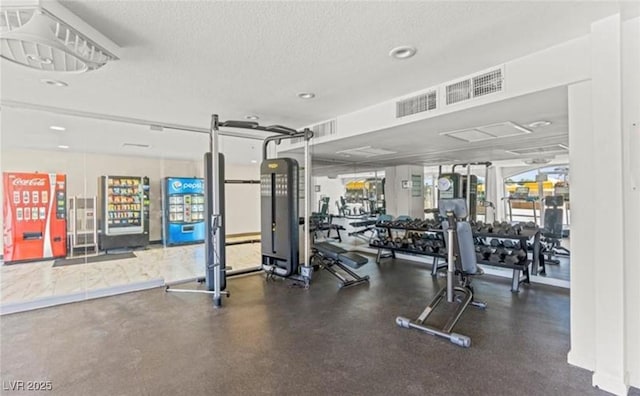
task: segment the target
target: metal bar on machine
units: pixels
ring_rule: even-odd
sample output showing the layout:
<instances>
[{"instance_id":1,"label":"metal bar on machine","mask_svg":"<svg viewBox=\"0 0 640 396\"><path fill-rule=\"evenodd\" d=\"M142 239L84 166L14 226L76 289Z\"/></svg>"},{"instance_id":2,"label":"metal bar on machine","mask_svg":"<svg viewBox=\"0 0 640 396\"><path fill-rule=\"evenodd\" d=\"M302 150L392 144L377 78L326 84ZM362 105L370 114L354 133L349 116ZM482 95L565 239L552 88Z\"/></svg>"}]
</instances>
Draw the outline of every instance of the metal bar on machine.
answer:
<instances>
[{"instance_id":1,"label":"metal bar on machine","mask_svg":"<svg viewBox=\"0 0 640 396\"><path fill-rule=\"evenodd\" d=\"M211 167L210 171L212 176L212 212L211 226L213 233L211 240L214 249L213 260L214 288L213 293L214 306L219 307L222 305L221 294L221 265L219 255L215 254L220 236L216 229L223 221L220 209L219 169L218 122L218 114L212 115L210 137ZM217 217L217 222L213 217Z\"/></svg>"},{"instance_id":2,"label":"metal bar on machine","mask_svg":"<svg viewBox=\"0 0 640 396\"><path fill-rule=\"evenodd\" d=\"M466 199L467 211L468 215L467 216L467 220L471 219L471 215L472 211L470 207L471 201L470 202L471 192L471 164L467 164L467 168L466 187Z\"/></svg>"},{"instance_id":3,"label":"metal bar on machine","mask_svg":"<svg viewBox=\"0 0 640 396\"><path fill-rule=\"evenodd\" d=\"M304 185L305 192L304 193L305 215L304 228L304 262L305 267L309 267L311 264L309 261L310 253L309 236L309 232L308 230L310 221L309 204L309 168L310 164L309 157L309 139L307 135L307 131L305 128L305 136L304 159L305 167L304 176L305 180Z\"/></svg>"}]
</instances>

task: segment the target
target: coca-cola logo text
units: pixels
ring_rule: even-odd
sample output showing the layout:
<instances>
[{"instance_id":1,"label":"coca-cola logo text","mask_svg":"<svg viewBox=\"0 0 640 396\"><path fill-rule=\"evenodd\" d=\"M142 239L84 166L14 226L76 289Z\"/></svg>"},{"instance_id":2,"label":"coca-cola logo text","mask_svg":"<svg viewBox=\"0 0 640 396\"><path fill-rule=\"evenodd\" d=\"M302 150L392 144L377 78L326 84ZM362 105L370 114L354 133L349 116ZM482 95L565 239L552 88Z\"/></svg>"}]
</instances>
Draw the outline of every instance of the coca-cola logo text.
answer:
<instances>
[{"instance_id":1,"label":"coca-cola logo text","mask_svg":"<svg viewBox=\"0 0 640 396\"><path fill-rule=\"evenodd\" d=\"M45 179L43 178L25 179L19 178L15 178L12 183L15 186L41 186L39 187L45 186Z\"/></svg>"}]
</instances>

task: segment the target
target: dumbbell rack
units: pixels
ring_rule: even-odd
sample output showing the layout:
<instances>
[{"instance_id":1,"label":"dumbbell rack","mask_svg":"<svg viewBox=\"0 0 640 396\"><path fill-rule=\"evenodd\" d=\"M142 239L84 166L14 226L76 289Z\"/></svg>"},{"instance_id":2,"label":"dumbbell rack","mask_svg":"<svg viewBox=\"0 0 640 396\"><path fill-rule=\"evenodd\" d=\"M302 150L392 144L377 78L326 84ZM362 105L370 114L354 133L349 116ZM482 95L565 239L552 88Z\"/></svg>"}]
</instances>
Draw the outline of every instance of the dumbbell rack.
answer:
<instances>
[{"instance_id":1,"label":"dumbbell rack","mask_svg":"<svg viewBox=\"0 0 640 396\"><path fill-rule=\"evenodd\" d=\"M446 261L447 257L446 252L446 244L444 237L443 230L396 226L386 223L378 223L375 228L382 228L386 229L387 235L391 238L393 235L392 230L409 232L432 233L437 235L439 240L445 243L442 255L439 253L428 252L421 250L400 247L382 246L371 243L368 245L371 247L377 249L376 264L380 263L381 259L388 258L396 258L396 252L419 256L426 256L433 257L432 270L432 275L435 276L438 270L447 268Z\"/></svg>"},{"instance_id":2,"label":"dumbbell rack","mask_svg":"<svg viewBox=\"0 0 640 396\"><path fill-rule=\"evenodd\" d=\"M521 245L525 250L529 240L534 239L533 246L533 255L532 260L528 259L522 263L510 264L503 262L494 262L487 260L478 260L478 264L484 265L511 269L513 270L511 292L519 292L519 287L521 283L525 283L530 284L530 276L529 265L532 264L531 273L538 274L538 268L540 249L540 230L536 228L534 229L524 229L517 235L510 234L492 233L473 232L473 238L509 240L519 241Z\"/></svg>"}]
</instances>

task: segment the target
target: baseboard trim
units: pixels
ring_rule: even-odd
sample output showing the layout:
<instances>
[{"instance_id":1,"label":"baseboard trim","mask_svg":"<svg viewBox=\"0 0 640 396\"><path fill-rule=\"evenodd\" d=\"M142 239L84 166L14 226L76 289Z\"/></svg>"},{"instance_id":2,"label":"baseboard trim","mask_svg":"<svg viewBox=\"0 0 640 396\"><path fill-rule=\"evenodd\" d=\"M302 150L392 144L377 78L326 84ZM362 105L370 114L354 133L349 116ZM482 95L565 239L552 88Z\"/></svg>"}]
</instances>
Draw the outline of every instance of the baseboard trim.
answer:
<instances>
[{"instance_id":1,"label":"baseboard trim","mask_svg":"<svg viewBox=\"0 0 640 396\"><path fill-rule=\"evenodd\" d=\"M629 390L628 379L610 375L602 373L594 372L592 379L592 385L602 390L621 396L626 396Z\"/></svg>"},{"instance_id":2,"label":"baseboard trim","mask_svg":"<svg viewBox=\"0 0 640 396\"><path fill-rule=\"evenodd\" d=\"M10 314L65 304L83 301L144 290L161 287L163 287L165 283L163 278L150 279L151 280L99 289L80 292L57 296L44 297L24 302L9 303L0 305L0 315Z\"/></svg>"}]
</instances>

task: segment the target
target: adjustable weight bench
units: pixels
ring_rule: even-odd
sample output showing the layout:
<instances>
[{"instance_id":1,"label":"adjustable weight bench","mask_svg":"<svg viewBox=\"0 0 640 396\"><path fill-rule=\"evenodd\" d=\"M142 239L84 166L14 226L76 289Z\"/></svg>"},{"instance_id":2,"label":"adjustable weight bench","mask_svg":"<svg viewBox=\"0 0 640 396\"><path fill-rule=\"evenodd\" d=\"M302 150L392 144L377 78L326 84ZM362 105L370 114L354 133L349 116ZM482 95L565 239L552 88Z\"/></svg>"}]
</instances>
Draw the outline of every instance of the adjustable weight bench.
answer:
<instances>
[{"instance_id":1,"label":"adjustable weight bench","mask_svg":"<svg viewBox=\"0 0 640 396\"><path fill-rule=\"evenodd\" d=\"M357 274L347 267L356 269L368 262L367 258L327 242L316 243L313 247L312 265L318 265L325 269L334 276L339 279L339 287L341 288L369 282L369 276L362 277ZM334 268L335 265L353 279L348 279Z\"/></svg>"}]
</instances>

